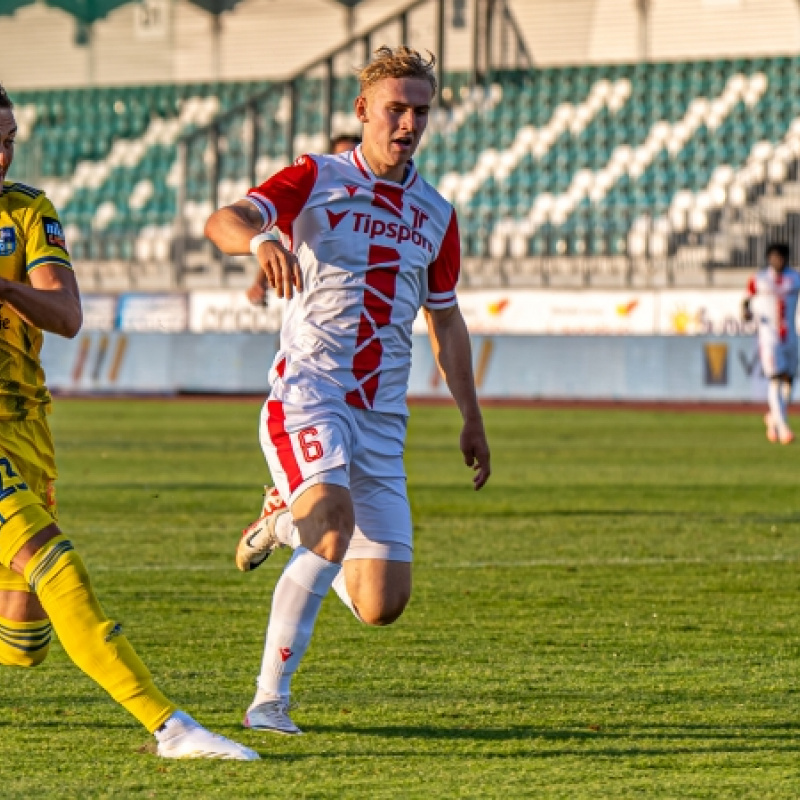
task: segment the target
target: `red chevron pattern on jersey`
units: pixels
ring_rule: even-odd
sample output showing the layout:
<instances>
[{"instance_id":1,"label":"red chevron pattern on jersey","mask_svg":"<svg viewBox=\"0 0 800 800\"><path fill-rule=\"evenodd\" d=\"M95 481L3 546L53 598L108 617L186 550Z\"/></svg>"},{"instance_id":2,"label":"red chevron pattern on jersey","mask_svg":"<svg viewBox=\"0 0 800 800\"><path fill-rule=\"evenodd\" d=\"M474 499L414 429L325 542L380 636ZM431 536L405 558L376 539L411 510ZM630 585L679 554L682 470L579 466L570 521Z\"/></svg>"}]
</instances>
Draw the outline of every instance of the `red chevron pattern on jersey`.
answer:
<instances>
[{"instance_id":1,"label":"red chevron pattern on jersey","mask_svg":"<svg viewBox=\"0 0 800 800\"><path fill-rule=\"evenodd\" d=\"M301 264L304 290L285 304L279 350L270 373L273 399L288 402L290 397L308 393L340 399L367 411L407 415L406 396L410 371L413 326L421 306L435 312L455 306L461 255L455 209L409 165L402 182L385 181L373 173L360 148L337 156L306 155L249 192L247 199L260 212L265 229L276 225Z\"/></svg>"},{"instance_id":2,"label":"red chevron pattern on jersey","mask_svg":"<svg viewBox=\"0 0 800 800\"><path fill-rule=\"evenodd\" d=\"M401 254L394 248L377 245L371 245L368 254L368 271L366 275L364 295L364 308L360 319L356 353L353 363L353 373L359 386L345 396L348 404L361 408L372 408L380 381L380 369L383 352L379 331L390 323L393 302L395 297L397 276L400 269Z\"/></svg>"}]
</instances>

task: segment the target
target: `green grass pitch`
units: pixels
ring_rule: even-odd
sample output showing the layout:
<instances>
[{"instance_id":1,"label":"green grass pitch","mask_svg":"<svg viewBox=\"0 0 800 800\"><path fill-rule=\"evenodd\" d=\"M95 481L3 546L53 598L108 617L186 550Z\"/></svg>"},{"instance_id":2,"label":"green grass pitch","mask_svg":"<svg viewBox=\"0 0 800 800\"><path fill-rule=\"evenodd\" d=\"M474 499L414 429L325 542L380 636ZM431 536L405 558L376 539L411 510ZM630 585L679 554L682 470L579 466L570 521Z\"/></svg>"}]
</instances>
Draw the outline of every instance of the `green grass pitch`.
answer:
<instances>
[{"instance_id":1,"label":"green grass pitch","mask_svg":"<svg viewBox=\"0 0 800 800\"><path fill-rule=\"evenodd\" d=\"M233 402L213 403L62 401L53 420L59 452L61 521L87 560L105 608L120 621L165 690L204 723L259 750L261 763L163 762L153 756L149 736L69 663L58 644L40 669L0 671L0 798L505 798L800 797L800 603L800 450L767 445L758 415L675 414L608 410L488 410L486 418L494 453L494 476L487 489L475 495L457 450L458 419L450 408L414 408L407 457L417 542L414 597L403 619L388 629L360 627L332 595L326 601L308 657L295 682L298 721L308 735L285 739L239 728L257 670L270 595L285 555L248 576L236 572L231 557L239 531L259 510L261 484L269 479L256 439L258 405Z\"/></svg>"}]
</instances>

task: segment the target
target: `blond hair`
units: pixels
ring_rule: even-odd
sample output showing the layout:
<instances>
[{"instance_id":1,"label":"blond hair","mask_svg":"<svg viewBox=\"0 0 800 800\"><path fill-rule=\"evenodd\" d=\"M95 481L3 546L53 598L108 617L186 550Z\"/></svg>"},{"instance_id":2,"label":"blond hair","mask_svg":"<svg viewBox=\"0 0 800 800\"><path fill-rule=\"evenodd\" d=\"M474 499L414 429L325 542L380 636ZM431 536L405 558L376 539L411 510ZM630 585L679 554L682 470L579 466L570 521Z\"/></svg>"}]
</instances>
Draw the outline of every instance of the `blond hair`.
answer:
<instances>
[{"instance_id":1,"label":"blond hair","mask_svg":"<svg viewBox=\"0 0 800 800\"><path fill-rule=\"evenodd\" d=\"M360 70L358 74L362 94L379 82L388 78L413 78L425 80L429 83L435 96L437 84L434 68L436 63L436 57L428 51L429 59L425 59L419 52L405 45L401 45L395 48L384 45L376 50L371 61Z\"/></svg>"}]
</instances>

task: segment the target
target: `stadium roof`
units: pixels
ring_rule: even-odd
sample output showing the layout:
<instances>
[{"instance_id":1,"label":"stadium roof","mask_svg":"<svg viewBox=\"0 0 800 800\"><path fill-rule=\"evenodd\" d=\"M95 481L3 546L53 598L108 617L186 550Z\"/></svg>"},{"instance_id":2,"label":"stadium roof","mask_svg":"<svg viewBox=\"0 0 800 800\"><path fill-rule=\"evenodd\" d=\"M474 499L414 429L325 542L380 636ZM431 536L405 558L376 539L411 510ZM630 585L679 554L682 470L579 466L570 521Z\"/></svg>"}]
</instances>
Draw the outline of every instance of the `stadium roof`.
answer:
<instances>
[{"instance_id":1,"label":"stadium roof","mask_svg":"<svg viewBox=\"0 0 800 800\"><path fill-rule=\"evenodd\" d=\"M96 21L104 18L118 7L137 0L45 0L47 5L61 9L85 24L91 24ZM188 0L212 15L218 15L235 7L241 0ZM37 0L0 0L0 16L11 16L20 8L33 4ZM351 7L361 0L335 0Z\"/></svg>"},{"instance_id":2,"label":"stadium roof","mask_svg":"<svg viewBox=\"0 0 800 800\"><path fill-rule=\"evenodd\" d=\"M33 4L36 0L0 0L0 16L12 16L18 9L27 5Z\"/></svg>"},{"instance_id":3,"label":"stadium roof","mask_svg":"<svg viewBox=\"0 0 800 800\"><path fill-rule=\"evenodd\" d=\"M87 24L91 24L98 20L103 18L120 6L125 4L131 0L46 0L46 4L52 7L60 8L79 20Z\"/></svg>"}]
</instances>

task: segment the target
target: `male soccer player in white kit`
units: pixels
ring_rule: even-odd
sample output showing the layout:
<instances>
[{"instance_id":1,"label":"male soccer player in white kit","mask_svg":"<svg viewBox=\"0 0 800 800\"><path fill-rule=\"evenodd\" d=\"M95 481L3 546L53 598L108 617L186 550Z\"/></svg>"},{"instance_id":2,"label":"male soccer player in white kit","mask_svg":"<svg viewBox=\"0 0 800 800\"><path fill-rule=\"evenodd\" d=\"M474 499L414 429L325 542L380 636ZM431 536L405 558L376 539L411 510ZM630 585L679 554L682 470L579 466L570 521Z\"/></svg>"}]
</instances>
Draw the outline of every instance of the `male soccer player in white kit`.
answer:
<instances>
[{"instance_id":1,"label":"male soccer player in white kit","mask_svg":"<svg viewBox=\"0 0 800 800\"><path fill-rule=\"evenodd\" d=\"M207 236L228 254L255 253L277 295L288 299L280 346L271 373L272 392L261 415L261 441L276 487L267 494L262 517L245 532L237 552L237 563L244 571L256 567L279 545L295 549L275 588L257 692L243 722L247 727L290 734L301 733L288 715L291 680L308 646L322 600L332 586L358 619L370 625L389 625L401 615L411 594L412 529L403 462L412 322L424 307L434 353L464 420L459 444L466 464L474 468L474 487L479 490L490 477L490 455L474 385L469 336L454 293L460 268L460 247L455 210L419 176L411 159L424 131L436 86L432 63L405 46L380 49L360 74L361 92L354 107L364 129L363 144L354 151L334 156L304 156L251 192L242 200L213 214L206 225ZM276 227L292 247L284 248L271 228Z\"/></svg>"},{"instance_id":2,"label":"male soccer player in white kit","mask_svg":"<svg viewBox=\"0 0 800 800\"><path fill-rule=\"evenodd\" d=\"M768 392L769 409L764 419L766 427L767 438L772 442L791 443L795 437L788 424L787 411L798 366L798 341L796 318L800 288L800 273L788 266L789 248L784 244L771 244L767 249L768 266L751 279L748 286L748 294L744 302L744 316L747 321L755 318L758 328L759 353L764 374L769 379Z\"/></svg>"}]
</instances>

